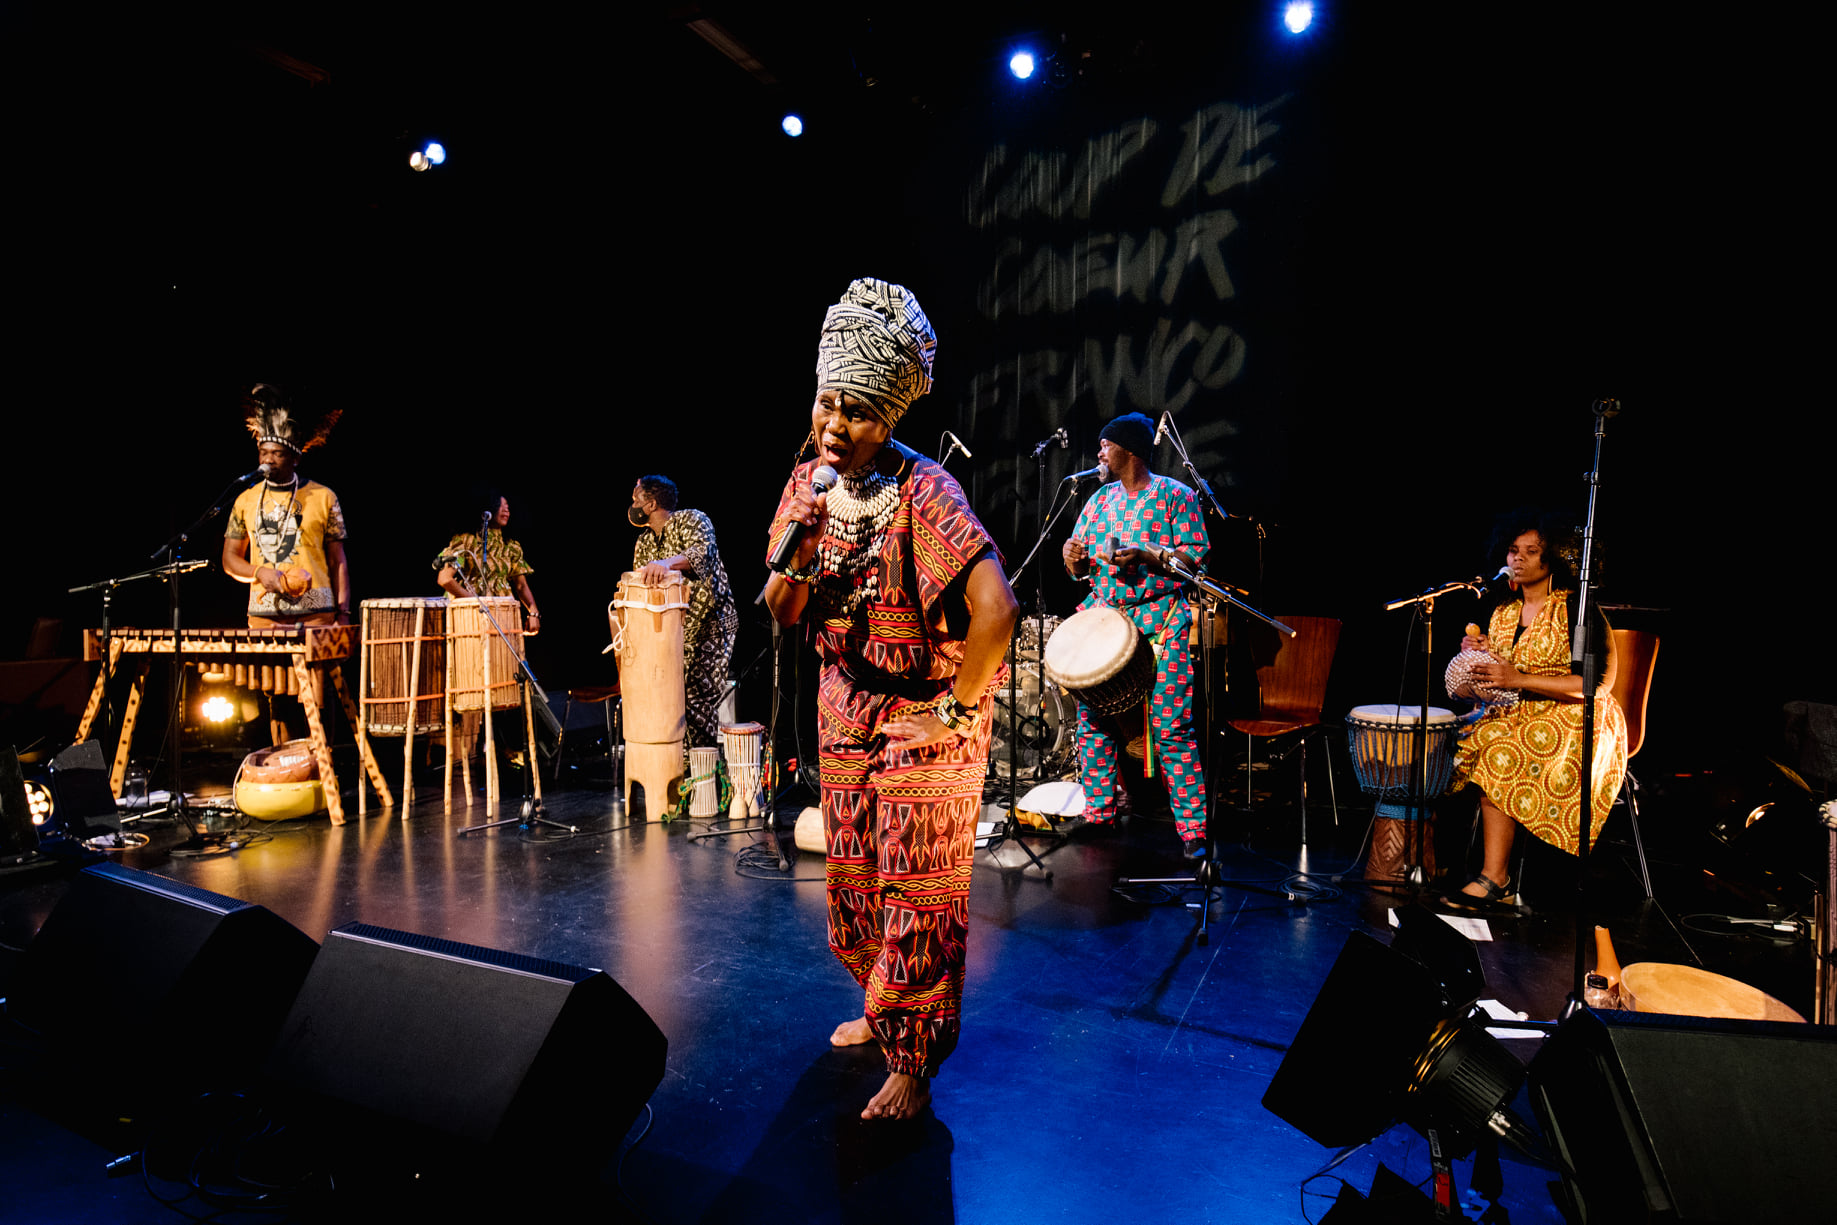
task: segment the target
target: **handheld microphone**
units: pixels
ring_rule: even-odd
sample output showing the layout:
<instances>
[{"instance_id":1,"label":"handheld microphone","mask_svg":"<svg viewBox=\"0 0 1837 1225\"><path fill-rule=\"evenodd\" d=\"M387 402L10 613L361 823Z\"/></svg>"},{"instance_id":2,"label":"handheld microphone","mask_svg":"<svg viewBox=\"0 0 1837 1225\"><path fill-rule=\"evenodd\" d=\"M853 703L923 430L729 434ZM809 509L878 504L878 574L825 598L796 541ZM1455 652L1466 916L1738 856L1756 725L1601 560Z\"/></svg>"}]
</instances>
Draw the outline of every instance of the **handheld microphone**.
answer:
<instances>
[{"instance_id":1,"label":"handheld microphone","mask_svg":"<svg viewBox=\"0 0 1837 1225\"><path fill-rule=\"evenodd\" d=\"M768 562L769 569L781 573L790 567L807 526L800 521L792 520ZM838 483L839 475L832 466L826 464L817 468L811 475L811 489L813 496L820 496L826 493Z\"/></svg>"},{"instance_id":2,"label":"handheld microphone","mask_svg":"<svg viewBox=\"0 0 1837 1225\"><path fill-rule=\"evenodd\" d=\"M966 458L973 458L972 452L954 433L947 429L943 431L945 437L949 439L952 445L950 449L945 452L947 458L951 450L961 451Z\"/></svg>"},{"instance_id":3,"label":"handheld microphone","mask_svg":"<svg viewBox=\"0 0 1837 1225\"><path fill-rule=\"evenodd\" d=\"M1094 478L1099 475L1100 469L1093 467L1069 475L1063 479L1062 483L1080 482L1086 479Z\"/></svg>"}]
</instances>

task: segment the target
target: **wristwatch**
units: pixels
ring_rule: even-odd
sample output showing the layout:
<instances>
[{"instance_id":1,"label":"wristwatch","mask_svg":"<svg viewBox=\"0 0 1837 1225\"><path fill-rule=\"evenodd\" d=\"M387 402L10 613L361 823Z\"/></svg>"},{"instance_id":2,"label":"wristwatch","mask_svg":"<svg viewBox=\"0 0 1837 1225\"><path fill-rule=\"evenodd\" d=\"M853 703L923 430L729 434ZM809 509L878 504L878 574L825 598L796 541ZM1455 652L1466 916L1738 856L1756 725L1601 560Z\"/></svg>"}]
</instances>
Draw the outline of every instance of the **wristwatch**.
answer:
<instances>
[{"instance_id":1,"label":"wristwatch","mask_svg":"<svg viewBox=\"0 0 1837 1225\"><path fill-rule=\"evenodd\" d=\"M980 718L979 709L965 705L956 699L953 693L948 693L936 704L935 713L942 723L954 731L965 734L974 730Z\"/></svg>"}]
</instances>

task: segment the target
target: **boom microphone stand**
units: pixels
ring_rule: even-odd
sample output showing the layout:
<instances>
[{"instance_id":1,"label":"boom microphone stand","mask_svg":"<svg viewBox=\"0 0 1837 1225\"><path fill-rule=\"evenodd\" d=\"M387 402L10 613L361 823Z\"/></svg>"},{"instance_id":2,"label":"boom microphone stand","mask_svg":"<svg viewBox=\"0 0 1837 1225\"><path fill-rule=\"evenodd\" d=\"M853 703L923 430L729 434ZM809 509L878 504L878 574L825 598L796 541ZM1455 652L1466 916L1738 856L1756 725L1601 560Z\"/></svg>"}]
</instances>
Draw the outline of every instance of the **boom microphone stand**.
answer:
<instances>
[{"instance_id":1,"label":"boom microphone stand","mask_svg":"<svg viewBox=\"0 0 1837 1225\"><path fill-rule=\"evenodd\" d=\"M1054 838L1048 854L1063 844L1066 837L1058 831L1058 820L1055 814L1045 814L1052 830L1044 833L1027 829L1019 819L1017 778L1019 743L1023 727L1030 723L1043 724L1045 692L1044 655L1045 650L1044 567L1036 571L1035 617L1039 654L1041 712L1032 718L1022 718L1018 619L1011 635L1009 658L1012 662L1006 700L997 693L997 702L1005 705L1009 716L1007 818L984 845L991 854L1005 841L1014 841L1047 881L1053 874L1023 839L1029 836ZM1026 558L1009 578L1011 586L1039 554L1052 535L1059 518L1074 504L1079 475L1066 477L1055 491L1051 507L1040 508L1041 533ZM1032 456L1036 462L1036 500L1045 493L1045 454L1055 443L1064 450L1070 443L1063 426L1033 447ZM1072 486L1073 497L1060 506L1060 496L1068 485ZM1039 780L1037 761L1035 780Z\"/></svg>"}]
</instances>

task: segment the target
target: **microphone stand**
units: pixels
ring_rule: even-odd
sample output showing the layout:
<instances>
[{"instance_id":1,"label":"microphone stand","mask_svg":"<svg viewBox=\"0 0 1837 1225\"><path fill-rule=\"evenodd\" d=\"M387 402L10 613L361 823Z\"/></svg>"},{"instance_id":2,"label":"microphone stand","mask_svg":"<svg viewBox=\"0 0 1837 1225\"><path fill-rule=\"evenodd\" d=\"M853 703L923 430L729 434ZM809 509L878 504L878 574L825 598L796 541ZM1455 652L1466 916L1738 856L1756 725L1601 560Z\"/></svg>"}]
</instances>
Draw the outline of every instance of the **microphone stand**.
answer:
<instances>
[{"instance_id":1,"label":"microphone stand","mask_svg":"<svg viewBox=\"0 0 1837 1225\"><path fill-rule=\"evenodd\" d=\"M1579 795L1575 941L1572 991L1563 1010L1565 1018L1583 1007L1586 970L1586 951L1593 927L1588 905L1587 869L1591 848L1594 732L1601 645L1594 641L1592 619L1593 551L1602 449L1606 420L1621 411L1618 400L1598 399L1592 405L1594 420L1594 450L1592 467L1585 475L1588 493L1580 572L1578 576L1578 609L1572 632L1572 662L1582 666L1582 734Z\"/></svg>"},{"instance_id":2,"label":"microphone stand","mask_svg":"<svg viewBox=\"0 0 1837 1225\"><path fill-rule=\"evenodd\" d=\"M1200 912L1196 943L1201 946L1209 945L1209 918L1215 890L1230 888L1280 898L1294 905L1308 900L1290 890L1272 888L1262 882L1221 877L1216 854L1217 834L1217 800L1208 796L1208 844L1206 856L1192 877L1121 878L1115 883L1118 889L1147 885L1178 887L1180 891L1197 888L1203 893L1200 902L1187 904ZM1292 638L1298 631L1237 599L1230 591L1187 565L1175 549L1149 550L1169 573L1182 580L1201 599L1207 619L1216 616L1218 604L1225 604L1245 612ZM1211 635L1200 632L1201 668L1208 680L1207 699L1202 715L1201 738L1208 748L1206 755L1208 768L1214 765L1210 751L1212 742L1211 677L1214 646Z\"/></svg>"},{"instance_id":3,"label":"microphone stand","mask_svg":"<svg viewBox=\"0 0 1837 1225\"><path fill-rule=\"evenodd\" d=\"M1031 830L1019 820L1017 776L1019 741L1022 729L1020 660L1018 653L1019 620L1011 632L1009 658L1012 662L1006 700L998 692L996 702L1006 708L1010 720L1008 741L1007 818L989 837L984 848L992 855L1004 842L1013 841L1048 881L1053 875L1024 839L1029 836L1053 838L1054 842L1046 854L1058 849L1066 841L1056 814L1045 814L1050 831ZM1045 488L1045 453L1056 441L1065 446L1062 430L1035 445L1032 455L1036 462L1036 505L1043 528L1031 551L1009 578L1013 585L1051 537L1059 519L1075 500L1076 482L1068 476L1055 491L1051 507L1038 507ZM1029 721L1043 724L1045 672L1044 566L1036 571L1036 637L1039 642L1040 712ZM1060 495L1065 484L1074 484L1074 497L1060 506ZM1043 763L1036 761L1035 782L1040 780Z\"/></svg>"},{"instance_id":4,"label":"microphone stand","mask_svg":"<svg viewBox=\"0 0 1837 1225\"><path fill-rule=\"evenodd\" d=\"M532 792L532 786L539 786L537 749L532 722L527 735L523 794L517 815L462 828L457 832L459 836L517 823L525 832L538 824L572 834L578 832L578 827L546 818L540 795ZM479 612L503 643L518 672L519 691L525 711L541 709L544 729L558 737L562 729L549 704L548 696L522 653L514 647L484 599L479 598ZM492 513L487 511L483 517L479 532L479 585L483 587L488 563L488 529ZM488 687L481 704L481 719L488 721L494 716ZM487 801L495 804L496 796L489 796ZM531 690L539 701L532 704ZM488 661L490 653L480 652Z\"/></svg>"},{"instance_id":5,"label":"microphone stand","mask_svg":"<svg viewBox=\"0 0 1837 1225\"><path fill-rule=\"evenodd\" d=\"M149 575L163 573L169 584L170 624L173 642L170 669L171 695L168 722L171 749L169 799L165 810L148 810L143 816L170 814L182 821L190 832L190 838L170 849L179 850L198 850L206 845L202 832L191 818L184 791L182 754L184 669L181 645L182 611L180 576L209 563L203 560L187 563L182 556L183 548L193 533L222 512L232 493L248 486L251 480L265 477L265 472L259 470L232 480L197 518L150 555L150 560L166 559L164 563L144 572Z\"/></svg>"},{"instance_id":6,"label":"microphone stand","mask_svg":"<svg viewBox=\"0 0 1837 1225\"><path fill-rule=\"evenodd\" d=\"M1425 846L1428 835L1428 713L1433 683L1434 644L1433 622L1436 599L1465 589L1478 598L1484 598L1483 580L1478 579L1451 582L1416 595L1392 601L1384 607L1387 612L1414 606L1424 627L1421 652L1423 663L1421 701L1412 734L1413 770L1411 775L1408 810L1411 814L1405 838L1405 869L1403 882L1366 881L1370 887L1383 890L1398 890L1414 897L1426 886Z\"/></svg>"}]
</instances>

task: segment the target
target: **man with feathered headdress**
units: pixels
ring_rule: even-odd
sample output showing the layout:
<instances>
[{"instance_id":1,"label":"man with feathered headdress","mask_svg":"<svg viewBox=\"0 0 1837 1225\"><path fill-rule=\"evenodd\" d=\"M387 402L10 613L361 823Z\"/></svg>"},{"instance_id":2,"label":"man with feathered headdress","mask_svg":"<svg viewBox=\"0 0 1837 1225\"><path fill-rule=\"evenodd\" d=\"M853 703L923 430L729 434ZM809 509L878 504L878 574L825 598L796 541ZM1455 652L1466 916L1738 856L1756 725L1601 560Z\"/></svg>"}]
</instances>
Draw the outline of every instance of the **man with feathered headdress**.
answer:
<instances>
[{"instance_id":1,"label":"man with feathered headdress","mask_svg":"<svg viewBox=\"0 0 1837 1225\"><path fill-rule=\"evenodd\" d=\"M864 990L864 1015L838 1026L830 1040L838 1046L878 1041L886 1055L889 1078L862 1113L864 1118L909 1119L929 1102L929 1080L957 1043L964 978L968 889L991 732L992 699L1017 609L996 549L952 475L889 436L901 416L930 386L936 336L910 290L884 281L861 279L828 311L820 338L812 425L819 458L796 468L785 488L769 534L776 570L764 598L779 623L808 622L822 662L818 702L821 803L825 827L830 947ZM811 487L818 462L836 479L826 493Z\"/></svg>"},{"instance_id":2,"label":"man with feathered headdress","mask_svg":"<svg viewBox=\"0 0 1837 1225\"><path fill-rule=\"evenodd\" d=\"M348 619L351 587L344 543L346 530L337 496L326 486L301 478L296 469L302 454L323 442L340 415L338 410L315 414L301 411L277 386L258 383L243 399L244 421L258 443L258 457L266 476L236 499L226 529L222 560L225 573L250 586L248 617L250 627L340 623Z\"/></svg>"}]
</instances>

